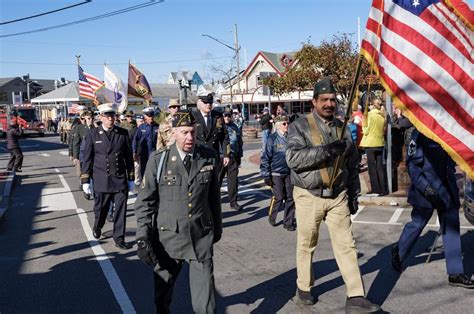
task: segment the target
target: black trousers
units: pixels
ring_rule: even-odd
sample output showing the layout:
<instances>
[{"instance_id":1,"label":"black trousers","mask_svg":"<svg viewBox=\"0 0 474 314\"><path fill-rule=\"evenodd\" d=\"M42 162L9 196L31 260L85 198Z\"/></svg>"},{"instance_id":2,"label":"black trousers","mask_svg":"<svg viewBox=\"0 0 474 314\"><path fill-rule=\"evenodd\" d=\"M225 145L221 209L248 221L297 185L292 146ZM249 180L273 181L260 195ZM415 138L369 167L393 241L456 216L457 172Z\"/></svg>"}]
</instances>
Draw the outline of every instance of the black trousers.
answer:
<instances>
[{"instance_id":1,"label":"black trousers","mask_svg":"<svg viewBox=\"0 0 474 314\"><path fill-rule=\"evenodd\" d=\"M366 148L367 159L369 176L370 177L371 189L372 193L383 194L388 194L388 188L386 174L386 169L383 163L383 147L373 147L369 148Z\"/></svg>"},{"instance_id":2,"label":"black trousers","mask_svg":"<svg viewBox=\"0 0 474 314\"><path fill-rule=\"evenodd\" d=\"M291 183L291 178L289 174L284 176L271 176L274 184L272 188L272 192L274 197L274 200L270 208L269 214L272 218L276 220L278 212L283 209L284 209L283 225L290 226L294 224L295 218L295 204L293 198L293 186Z\"/></svg>"},{"instance_id":3,"label":"black trousers","mask_svg":"<svg viewBox=\"0 0 474 314\"><path fill-rule=\"evenodd\" d=\"M219 177L220 186L222 185L222 181L227 173L227 182L229 202L231 206L237 204L238 176L238 165L237 161L235 157L230 157L230 161L227 167L221 167Z\"/></svg>"},{"instance_id":4,"label":"black trousers","mask_svg":"<svg viewBox=\"0 0 474 314\"><path fill-rule=\"evenodd\" d=\"M126 224L126 212L128 192L127 190L114 193L94 192L94 211L95 217L94 224L94 228L102 229L105 223L107 215L109 211L112 200L115 205L114 223L113 232L113 238L116 242L120 240L124 240L125 236Z\"/></svg>"},{"instance_id":5,"label":"black trousers","mask_svg":"<svg viewBox=\"0 0 474 314\"><path fill-rule=\"evenodd\" d=\"M193 312L198 313L207 314L216 312L215 295L215 289L213 269L213 259L208 259L203 261L191 260L187 261L189 265L189 278ZM167 261L164 266L156 266L154 272L154 287L155 309L156 313L170 313L170 307L172 300L174 285L183 265L184 261L170 259L173 262Z\"/></svg>"},{"instance_id":6,"label":"black trousers","mask_svg":"<svg viewBox=\"0 0 474 314\"><path fill-rule=\"evenodd\" d=\"M23 160L23 154L20 148L19 147L17 148L9 149L10 154L10 158L7 167L7 169L16 170L21 169Z\"/></svg>"}]
</instances>

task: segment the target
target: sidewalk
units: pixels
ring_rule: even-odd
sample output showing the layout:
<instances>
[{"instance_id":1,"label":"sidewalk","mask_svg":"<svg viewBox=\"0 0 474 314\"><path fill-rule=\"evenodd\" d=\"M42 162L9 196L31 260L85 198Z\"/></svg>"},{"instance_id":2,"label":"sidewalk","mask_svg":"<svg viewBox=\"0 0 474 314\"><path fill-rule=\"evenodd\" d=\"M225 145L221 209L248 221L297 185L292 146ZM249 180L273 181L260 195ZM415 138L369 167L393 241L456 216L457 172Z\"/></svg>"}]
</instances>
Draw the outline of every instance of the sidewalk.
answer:
<instances>
[{"instance_id":1,"label":"sidewalk","mask_svg":"<svg viewBox=\"0 0 474 314\"><path fill-rule=\"evenodd\" d=\"M0 220L4 218L2 217L6 214L8 207L9 203L9 199L12 188L13 182L15 177L15 173L13 172L4 171L0 171Z\"/></svg>"}]
</instances>

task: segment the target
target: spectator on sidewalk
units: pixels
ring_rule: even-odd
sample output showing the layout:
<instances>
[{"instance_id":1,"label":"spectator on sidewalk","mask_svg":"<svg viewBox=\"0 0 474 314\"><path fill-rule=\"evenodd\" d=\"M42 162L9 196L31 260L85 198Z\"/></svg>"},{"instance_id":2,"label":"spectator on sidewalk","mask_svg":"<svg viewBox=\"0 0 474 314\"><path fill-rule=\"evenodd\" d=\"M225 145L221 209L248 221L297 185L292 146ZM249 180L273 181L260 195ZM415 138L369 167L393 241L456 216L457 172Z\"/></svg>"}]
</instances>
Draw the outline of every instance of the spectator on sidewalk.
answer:
<instances>
[{"instance_id":1,"label":"spectator on sidewalk","mask_svg":"<svg viewBox=\"0 0 474 314\"><path fill-rule=\"evenodd\" d=\"M10 158L7 167L7 171L22 172L23 154L19 144L19 140L23 134L22 127L18 123L17 116L10 116L10 124L9 129L7 133L7 148L10 154Z\"/></svg>"},{"instance_id":2,"label":"spectator on sidewalk","mask_svg":"<svg viewBox=\"0 0 474 314\"><path fill-rule=\"evenodd\" d=\"M266 142L272 131L273 127L273 117L270 113L269 109L265 107L263 110L262 114L258 120L260 125L261 125L262 131L262 154L265 149L266 145Z\"/></svg>"},{"instance_id":3,"label":"spectator on sidewalk","mask_svg":"<svg viewBox=\"0 0 474 314\"><path fill-rule=\"evenodd\" d=\"M386 116L381 109L382 101L376 97L373 101L367 116L364 116L363 129L363 137L359 145L365 149L367 156L368 169L370 180L371 190L368 194L374 193L383 196L388 194L388 188L386 170L384 162L384 150L385 140L384 138L387 124L386 123Z\"/></svg>"},{"instance_id":4,"label":"spectator on sidewalk","mask_svg":"<svg viewBox=\"0 0 474 314\"><path fill-rule=\"evenodd\" d=\"M270 135L267 141L265 150L262 155L260 165L260 171L265 183L272 189L273 196L270 207L269 214L269 221L270 225L275 226L278 212L284 209L283 226L287 231L293 231L296 229L295 222L295 206L293 198L293 184L291 183L290 170L286 161L285 155L288 143L288 130L289 122L288 116L284 115L280 115L275 118L275 122L276 132Z\"/></svg>"},{"instance_id":5,"label":"spectator on sidewalk","mask_svg":"<svg viewBox=\"0 0 474 314\"><path fill-rule=\"evenodd\" d=\"M353 236L350 215L356 213L358 208L357 197L360 190L360 185L357 161L358 157L358 152L350 137L349 130L342 130L343 123L335 118L336 106L336 91L329 78L325 78L315 84L312 102L314 108L313 112L295 121L289 128L286 160L291 170L291 180L294 185L294 190L293 194L296 206L297 238L296 258L297 266L297 301L303 304L312 306L316 301L310 291L314 283L313 262L313 254L317 245L320 225L324 220L329 230L331 242L336 260L347 288L346 312L379 312L380 307L372 303L365 298L365 291L358 263L357 251ZM344 161L339 163L338 174L334 182L330 182L329 175L335 167L335 160L342 157ZM344 134L344 139L339 139L341 134Z\"/></svg>"}]
</instances>

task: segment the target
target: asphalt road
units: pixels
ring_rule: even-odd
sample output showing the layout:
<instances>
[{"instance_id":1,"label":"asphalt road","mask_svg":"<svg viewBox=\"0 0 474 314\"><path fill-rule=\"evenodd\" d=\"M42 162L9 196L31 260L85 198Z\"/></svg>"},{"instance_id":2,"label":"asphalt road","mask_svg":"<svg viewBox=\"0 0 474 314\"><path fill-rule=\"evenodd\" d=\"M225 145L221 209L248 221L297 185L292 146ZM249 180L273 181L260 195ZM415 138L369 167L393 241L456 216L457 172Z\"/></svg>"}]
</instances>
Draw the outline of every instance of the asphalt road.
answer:
<instances>
[{"instance_id":1,"label":"asphalt road","mask_svg":"<svg viewBox=\"0 0 474 314\"><path fill-rule=\"evenodd\" d=\"M24 167L13 190L11 206L5 219L0 225L0 313L153 313L152 271L137 260L135 249L121 251L114 247L111 237L112 224L107 222L103 230L106 236L99 241L93 239L90 227L93 223L92 202L83 198L74 169L67 156L67 150L56 135L22 140L25 157ZM218 313L293 313L344 312L345 288L333 256L327 230L323 225L314 260L316 283L312 293L318 297L317 305L307 307L297 304L293 299L296 288L295 253L296 232L287 232L280 225L273 227L268 224L267 219L270 191L264 186L258 173L258 167L244 160L240 173L239 202L246 207L242 212L230 211L223 185L224 237L215 247L215 272ZM427 248L433 243L439 225L434 217L418 242L402 276L398 276L390 267L390 245L397 240L405 222L410 218L410 208L365 206L354 218L354 233L359 251L359 260L369 298L382 306L388 312L472 313L474 306L474 291L448 286L444 258L440 252L434 255L431 263L425 264ZM173 313L192 313L186 267L178 279L173 302ZM474 233L471 226L461 217L465 269L471 275L474 271ZM134 241L136 223L133 212L134 197L130 197L127 215L127 241ZM4 143L0 143L0 167L5 167L8 159ZM258 142L244 146L251 151L259 148Z\"/></svg>"}]
</instances>

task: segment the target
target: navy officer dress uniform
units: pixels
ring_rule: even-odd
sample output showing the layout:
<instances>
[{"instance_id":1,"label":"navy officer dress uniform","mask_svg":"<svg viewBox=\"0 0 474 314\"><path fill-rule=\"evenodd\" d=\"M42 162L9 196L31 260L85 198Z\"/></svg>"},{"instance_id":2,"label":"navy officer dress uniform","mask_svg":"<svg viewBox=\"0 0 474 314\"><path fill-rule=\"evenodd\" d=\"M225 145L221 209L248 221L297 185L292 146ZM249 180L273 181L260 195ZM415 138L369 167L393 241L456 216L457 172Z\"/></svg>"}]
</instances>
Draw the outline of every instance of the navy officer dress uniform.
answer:
<instances>
[{"instance_id":1,"label":"navy officer dress uniform","mask_svg":"<svg viewBox=\"0 0 474 314\"><path fill-rule=\"evenodd\" d=\"M195 143L192 154L187 154L178 148L177 142L153 153L148 162L140 190L135 205L135 214L137 218L137 253L141 260L154 269L155 308L157 313L169 313L174 283L185 261L189 263L190 287L194 313L215 313L215 300L213 268L213 244L221 238L222 230L221 203L218 178L218 158L213 149ZM189 126L194 125L194 118L189 111L179 111L173 116L172 127Z\"/></svg>"},{"instance_id":2,"label":"navy officer dress uniform","mask_svg":"<svg viewBox=\"0 0 474 314\"><path fill-rule=\"evenodd\" d=\"M193 112L196 122L196 143L211 147L219 156L221 152L223 157L229 157L230 151L229 137L226 129L224 125L223 115L219 112L215 110L211 110L206 119L198 109L197 111ZM213 94L207 94L205 95L199 95L197 98L207 104L213 104Z\"/></svg>"},{"instance_id":3,"label":"navy officer dress uniform","mask_svg":"<svg viewBox=\"0 0 474 314\"><path fill-rule=\"evenodd\" d=\"M84 150L82 167L81 172L81 184L89 184L93 178L94 209L95 217L93 231L94 238L100 238L101 230L105 223L107 214L109 210L111 202L115 203L115 210L113 234L113 238L118 248L125 249L130 247L124 242L126 226L126 214L127 200L130 182L134 180L134 168L129 138L127 130L114 125L110 130L105 131L102 124L100 127L90 129L84 140ZM115 114L114 108L106 103L98 107L100 114Z\"/></svg>"},{"instance_id":4,"label":"navy officer dress uniform","mask_svg":"<svg viewBox=\"0 0 474 314\"><path fill-rule=\"evenodd\" d=\"M411 215L413 220L406 224L398 242L392 249L392 265L399 272L403 271L402 263L409 255L417 239L433 214L434 209L437 209L443 237L444 249L449 284L469 288L474 288L474 282L464 275L464 271L461 248L459 212L460 203L455 174L455 163L439 144L421 134L418 130L413 130L407 149L407 169L412 182L408 194L408 201L413 207Z\"/></svg>"}]
</instances>

